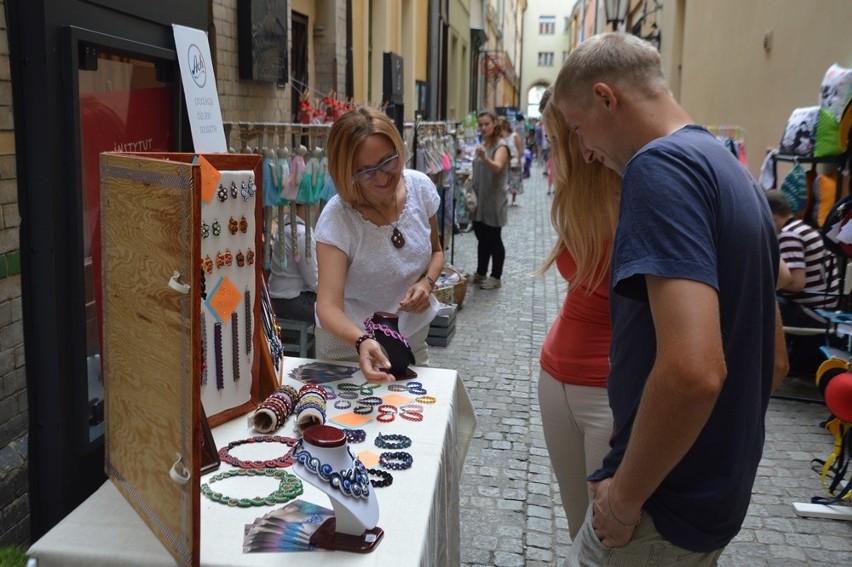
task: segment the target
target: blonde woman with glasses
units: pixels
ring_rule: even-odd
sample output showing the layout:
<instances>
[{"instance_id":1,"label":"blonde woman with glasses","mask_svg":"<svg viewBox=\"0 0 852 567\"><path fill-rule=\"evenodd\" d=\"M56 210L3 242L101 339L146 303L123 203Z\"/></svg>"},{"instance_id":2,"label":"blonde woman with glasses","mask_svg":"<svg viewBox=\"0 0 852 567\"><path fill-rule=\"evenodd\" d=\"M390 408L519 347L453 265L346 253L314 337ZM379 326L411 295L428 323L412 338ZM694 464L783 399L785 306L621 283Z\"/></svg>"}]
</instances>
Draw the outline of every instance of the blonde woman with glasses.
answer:
<instances>
[{"instance_id":1,"label":"blonde woman with glasses","mask_svg":"<svg viewBox=\"0 0 852 567\"><path fill-rule=\"evenodd\" d=\"M405 159L403 142L393 122L379 110L363 107L345 114L334 123L328 138L328 166L338 194L329 201L319 218L315 232L319 274L317 290L317 358L358 362L365 377L370 382L392 381L395 377L386 371L391 365L381 346L365 330L364 321L376 312L399 314L399 330L409 341L417 364L422 365L428 362L426 339L433 313L430 296L444 264L436 217L440 202L436 187L425 174L404 168Z\"/></svg>"}]
</instances>

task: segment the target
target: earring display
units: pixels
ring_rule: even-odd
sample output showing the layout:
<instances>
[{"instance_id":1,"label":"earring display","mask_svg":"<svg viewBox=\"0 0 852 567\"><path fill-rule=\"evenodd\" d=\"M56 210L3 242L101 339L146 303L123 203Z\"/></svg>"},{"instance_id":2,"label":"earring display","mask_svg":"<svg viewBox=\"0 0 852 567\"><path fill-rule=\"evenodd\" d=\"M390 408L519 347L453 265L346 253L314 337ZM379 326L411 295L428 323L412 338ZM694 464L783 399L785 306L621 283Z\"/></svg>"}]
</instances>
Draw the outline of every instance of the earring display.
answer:
<instances>
[{"instance_id":1,"label":"earring display","mask_svg":"<svg viewBox=\"0 0 852 567\"><path fill-rule=\"evenodd\" d=\"M212 348L204 349L202 367L216 368L216 389L208 387L206 380L202 386L202 401L211 414L217 414L222 409L232 406L234 401L250 395L251 380L242 379L252 375L253 361L254 312L257 283L255 270L247 268L253 264L253 250L256 245L256 205L254 171L218 171L220 176L215 186L215 197L201 203L201 246L202 269L209 279L207 297L202 304L202 343L210 344ZM230 339L230 346L223 342Z\"/></svg>"}]
</instances>

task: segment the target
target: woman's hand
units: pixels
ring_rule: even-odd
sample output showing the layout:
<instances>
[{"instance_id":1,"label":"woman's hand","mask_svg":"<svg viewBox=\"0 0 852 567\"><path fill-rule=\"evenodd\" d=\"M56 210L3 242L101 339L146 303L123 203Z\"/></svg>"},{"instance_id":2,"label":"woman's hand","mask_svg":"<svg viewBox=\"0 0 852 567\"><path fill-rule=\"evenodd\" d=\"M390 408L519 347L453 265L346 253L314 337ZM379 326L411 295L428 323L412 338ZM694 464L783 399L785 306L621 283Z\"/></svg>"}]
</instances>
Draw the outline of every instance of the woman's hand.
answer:
<instances>
[{"instance_id":1,"label":"woman's hand","mask_svg":"<svg viewBox=\"0 0 852 567\"><path fill-rule=\"evenodd\" d=\"M368 382L388 382L395 381L395 377L387 372L391 365L381 345L374 339L366 339L361 344L359 350L359 362L360 368Z\"/></svg>"},{"instance_id":2,"label":"woman's hand","mask_svg":"<svg viewBox=\"0 0 852 567\"><path fill-rule=\"evenodd\" d=\"M421 313L430 307L430 296L432 292L432 284L424 277L419 280L407 290L406 294L400 304L400 310L410 312Z\"/></svg>"}]
</instances>

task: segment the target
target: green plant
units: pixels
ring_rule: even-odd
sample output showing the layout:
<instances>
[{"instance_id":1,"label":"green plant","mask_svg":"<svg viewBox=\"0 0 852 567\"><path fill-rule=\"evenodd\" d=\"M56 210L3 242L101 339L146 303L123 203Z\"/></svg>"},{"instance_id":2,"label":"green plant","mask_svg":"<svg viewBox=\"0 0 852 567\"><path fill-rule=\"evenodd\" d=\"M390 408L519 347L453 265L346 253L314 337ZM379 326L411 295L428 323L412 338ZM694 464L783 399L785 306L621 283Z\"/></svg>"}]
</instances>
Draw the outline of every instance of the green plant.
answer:
<instances>
[{"instance_id":1,"label":"green plant","mask_svg":"<svg viewBox=\"0 0 852 567\"><path fill-rule=\"evenodd\" d=\"M28 557L19 547L9 547L0 547L0 567L25 567Z\"/></svg>"}]
</instances>

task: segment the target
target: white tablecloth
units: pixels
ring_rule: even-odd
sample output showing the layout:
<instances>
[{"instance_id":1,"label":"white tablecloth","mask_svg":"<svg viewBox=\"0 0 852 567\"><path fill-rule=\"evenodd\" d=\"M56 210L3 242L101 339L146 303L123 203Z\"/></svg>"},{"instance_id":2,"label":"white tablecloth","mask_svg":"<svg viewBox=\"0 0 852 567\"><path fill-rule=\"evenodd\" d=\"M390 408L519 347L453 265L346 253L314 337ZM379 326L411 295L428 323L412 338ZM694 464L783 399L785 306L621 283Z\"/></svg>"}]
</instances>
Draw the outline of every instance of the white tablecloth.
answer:
<instances>
[{"instance_id":1,"label":"white tablecloth","mask_svg":"<svg viewBox=\"0 0 852 567\"><path fill-rule=\"evenodd\" d=\"M412 439L413 468L402 471L391 471L394 478L392 486L375 489L380 509L378 526L384 530L384 538L372 553L362 554L323 550L311 552L242 553L244 526L277 507L230 508L201 497L201 565L208 567L258 566L292 564L367 566L407 565L442 566L460 564L459 539L460 533L458 499L459 478L476 422L471 402L456 371L421 367L415 367L420 382L438 403L424 406L425 419L419 423L396 418L392 423L380 423L374 420L363 426L367 433L367 442L350 445L356 453L363 451L383 452L372 443L379 432L404 434ZM111 481L107 481L99 490L31 547L28 553L37 560L38 567L88 567L107 566L172 567L177 563L120 494ZM218 448L232 441L258 435L249 427L248 414L215 428L212 432ZM233 478L221 482L219 490L232 496L259 495L271 486L271 479ZM252 453L238 452L242 459L251 459L281 456L283 445L263 443L251 446ZM305 481L304 493L300 498L328 508L332 506L326 495ZM293 368L312 361L289 357L285 362L284 377ZM337 410L328 402L329 425L335 425L333 417L349 410ZM238 483L253 480L264 483L261 490L255 481L244 495ZM276 434L293 436L293 418ZM374 394L381 396L389 393L384 385ZM346 381L361 383L357 376ZM219 471L231 468L224 462ZM286 377L283 382L299 386ZM209 474L198 481L205 482Z\"/></svg>"}]
</instances>

